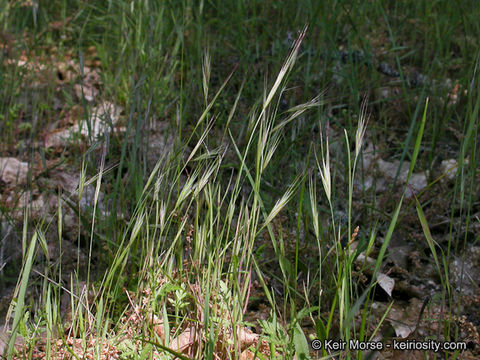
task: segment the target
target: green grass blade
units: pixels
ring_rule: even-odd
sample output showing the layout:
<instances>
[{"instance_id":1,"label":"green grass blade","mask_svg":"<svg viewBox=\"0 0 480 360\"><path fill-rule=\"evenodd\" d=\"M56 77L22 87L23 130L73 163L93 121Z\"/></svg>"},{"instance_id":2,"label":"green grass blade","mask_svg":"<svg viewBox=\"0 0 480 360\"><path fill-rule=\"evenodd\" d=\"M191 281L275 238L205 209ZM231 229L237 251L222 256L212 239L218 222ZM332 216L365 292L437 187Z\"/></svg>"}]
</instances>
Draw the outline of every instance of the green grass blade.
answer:
<instances>
[{"instance_id":1,"label":"green grass blade","mask_svg":"<svg viewBox=\"0 0 480 360\"><path fill-rule=\"evenodd\" d=\"M12 358L16 336L17 336L18 326L24 312L25 296L29 278L33 263L35 250L38 234L35 232L30 243L26 256L20 279L19 285L19 290L17 299L15 307L15 313L13 321L12 332L11 337L8 344L7 357L9 360Z\"/></svg>"}]
</instances>

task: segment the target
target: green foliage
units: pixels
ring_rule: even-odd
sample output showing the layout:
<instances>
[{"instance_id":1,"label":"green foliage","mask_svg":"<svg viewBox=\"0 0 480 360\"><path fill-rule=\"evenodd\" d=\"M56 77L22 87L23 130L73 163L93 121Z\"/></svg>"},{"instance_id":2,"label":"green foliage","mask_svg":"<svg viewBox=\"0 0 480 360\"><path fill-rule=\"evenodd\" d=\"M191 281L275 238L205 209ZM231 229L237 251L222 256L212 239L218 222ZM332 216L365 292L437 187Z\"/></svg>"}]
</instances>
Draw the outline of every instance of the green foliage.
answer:
<instances>
[{"instance_id":1,"label":"green foliage","mask_svg":"<svg viewBox=\"0 0 480 360\"><path fill-rule=\"evenodd\" d=\"M308 337L369 340L369 313L375 294L377 275L385 261L394 234L413 204L444 290L442 302L453 304L448 269L453 254L466 246L477 197L479 88L478 57L480 30L476 0L423 2L413 1L171 1L151 0L133 1L53 0L49 1L7 1L0 5L0 35L15 39L0 54L0 127L4 153L23 158L40 156L45 172L56 151L42 148L42 137L76 104L87 118L90 106L84 96L78 98L70 84L58 85L54 68L45 79L15 62L25 55L31 63L48 63L51 49L59 62L74 58L83 69L93 45L101 74L101 97L124 107L124 133L92 144L89 150L67 148L61 158L81 171L77 200L81 200L88 185L95 186L93 205L87 212L71 204L78 216L78 244L85 242L88 250L87 287L94 281L97 292L92 304L75 293L73 277L70 296L77 311L72 330L84 340L92 326L90 314L95 313L95 333L106 340L129 304L123 287L141 293L148 278L154 295L150 310L163 320L168 332L193 322L205 331L206 345L195 354L212 358L220 327L244 325L244 313L251 298L252 278L257 278L262 296L271 308L270 319L257 321L273 351L290 358L309 359ZM419 169L433 173L442 159L458 157L456 182L448 194L452 204L447 248L434 240L424 209L430 205L424 196L438 180L429 178L429 186L407 205L405 195L411 175ZM365 174L361 162L366 138L378 148L378 156L400 160L391 189L398 183L403 162L411 162L401 198L354 197L357 185L365 186ZM29 243L11 310L14 314L7 356L11 357L16 334L32 339L30 310L25 304L37 239L49 261L46 240L35 231ZM56 265L46 269L42 306L50 332L61 327L59 295L62 290L62 270ZM171 149L160 157L153 170L147 166L151 121L168 124L175 141ZM148 358L159 348L165 358L183 357L163 344L142 338L140 348L134 339L119 342L123 358ZM369 282L362 288L354 277L356 259L361 255L376 256ZM362 225L358 248L351 250L351 237L357 224ZM464 239L457 242L453 227L457 220L465 225ZM108 210L103 214L98 207L100 190L105 192ZM58 205L58 239L62 240L62 205ZM170 281L160 286L153 277L163 275ZM308 317L314 325L310 335L303 325ZM361 315L360 332L355 326L356 315ZM95 266L103 275L93 281ZM455 333L445 325L448 337ZM381 68L389 65L392 75ZM233 336L228 345L240 341ZM371 116L367 126L367 106Z\"/></svg>"}]
</instances>

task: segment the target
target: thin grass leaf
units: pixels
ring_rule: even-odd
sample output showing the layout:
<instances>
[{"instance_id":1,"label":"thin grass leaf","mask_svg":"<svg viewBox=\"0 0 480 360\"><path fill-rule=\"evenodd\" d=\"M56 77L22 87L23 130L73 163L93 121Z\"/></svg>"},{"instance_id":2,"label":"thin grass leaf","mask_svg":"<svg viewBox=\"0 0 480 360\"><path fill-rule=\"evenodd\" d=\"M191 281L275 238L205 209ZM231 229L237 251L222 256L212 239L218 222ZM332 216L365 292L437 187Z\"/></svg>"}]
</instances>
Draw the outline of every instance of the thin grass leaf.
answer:
<instances>
[{"instance_id":1,"label":"thin grass leaf","mask_svg":"<svg viewBox=\"0 0 480 360\"><path fill-rule=\"evenodd\" d=\"M448 287L449 285L445 283L445 279L442 273L441 267L438 258L436 250L437 245L441 249L438 244L433 238L423 211L421 205L416 197L415 197L417 213L428 245L434 259L437 270L442 284L442 288Z\"/></svg>"},{"instance_id":2,"label":"thin grass leaf","mask_svg":"<svg viewBox=\"0 0 480 360\"><path fill-rule=\"evenodd\" d=\"M428 98L427 98L420 128L417 136L413 155L412 160L407 178L407 182L401 198L396 208L383 243L378 254L373 274L372 275L372 285L376 277L377 273L381 265L395 228L403 201L408 184L414 169L420 148L421 143L424 129L426 121L426 117L428 104Z\"/></svg>"},{"instance_id":3,"label":"thin grass leaf","mask_svg":"<svg viewBox=\"0 0 480 360\"><path fill-rule=\"evenodd\" d=\"M421 122L419 130L417 134L415 145L410 165L409 172L407 177L406 186L408 186L411 177L417 160L420 149L420 147L426 122L427 112L429 102L429 98L427 98L425 104L424 111Z\"/></svg>"},{"instance_id":4,"label":"thin grass leaf","mask_svg":"<svg viewBox=\"0 0 480 360\"><path fill-rule=\"evenodd\" d=\"M9 360L12 358L16 336L17 336L18 328L21 319L22 319L24 312L25 297L26 291L28 285L28 281L33 264L35 250L38 234L39 233L35 232L30 243L26 256L19 281L17 285L19 288L18 294L15 306L15 313L12 326L12 331L10 339L8 344L7 357Z\"/></svg>"},{"instance_id":5,"label":"thin grass leaf","mask_svg":"<svg viewBox=\"0 0 480 360\"><path fill-rule=\"evenodd\" d=\"M370 336L369 341L373 341L374 338L376 334L379 330L387 316L391 309L394 303L393 300L388 306L377 325Z\"/></svg>"}]
</instances>

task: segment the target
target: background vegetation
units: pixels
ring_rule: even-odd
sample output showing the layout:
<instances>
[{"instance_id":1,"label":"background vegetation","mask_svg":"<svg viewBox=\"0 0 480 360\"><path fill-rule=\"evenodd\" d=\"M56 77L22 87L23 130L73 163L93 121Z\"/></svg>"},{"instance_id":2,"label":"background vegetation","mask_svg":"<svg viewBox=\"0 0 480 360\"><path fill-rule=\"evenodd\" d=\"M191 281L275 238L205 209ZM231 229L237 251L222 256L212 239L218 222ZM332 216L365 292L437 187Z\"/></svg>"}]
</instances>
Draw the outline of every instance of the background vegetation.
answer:
<instances>
[{"instance_id":1,"label":"background vegetation","mask_svg":"<svg viewBox=\"0 0 480 360\"><path fill-rule=\"evenodd\" d=\"M407 353L312 350L311 339L376 340L387 343L395 338L464 341L467 351L417 352L418 357L474 358L478 355L479 249L478 114L480 103L478 65L480 8L476 1L153 1L11 1L4 1L0 13L0 146L2 158L15 158L29 165L25 182L1 182L2 249L0 286L5 295L1 308L6 318L4 356L22 358L69 356L79 358L252 358L399 358ZM92 118L108 102L109 110L98 116L105 127L98 133ZM78 125L75 131L54 144L55 134Z\"/></svg>"}]
</instances>

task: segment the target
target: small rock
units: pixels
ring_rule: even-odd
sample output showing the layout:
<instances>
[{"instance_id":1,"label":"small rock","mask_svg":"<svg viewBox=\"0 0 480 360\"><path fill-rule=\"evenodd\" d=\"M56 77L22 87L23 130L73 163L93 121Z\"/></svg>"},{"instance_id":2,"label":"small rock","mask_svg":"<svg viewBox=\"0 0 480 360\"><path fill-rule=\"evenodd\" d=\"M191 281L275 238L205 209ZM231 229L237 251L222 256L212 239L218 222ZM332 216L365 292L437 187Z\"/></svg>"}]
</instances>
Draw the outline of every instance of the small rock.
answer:
<instances>
[{"instance_id":1,"label":"small rock","mask_svg":"<svg viewBox=\"0 0 480 360\"><path fill-rule=\"evenodd\" d=\"M50 133L46 135L44 142L44 147L47 148L54 148L63 147L67 145L68 140L72 138L73 132L71 128L66 128L68 129L57 130Z\"/></svg>"},{"instance_id":2,"label":"small rock","mask_svg":"<svg viewBox=\"0 0 480 360\"><path fill-rule=\"evenodd\" d=\"M352 50L354 51L342 50L340 54L341 59L343 63L347 63L350 59L354 63L363 63L365 60L365 55L364 51L360 50Z\"/></svg>"},{"instance_id":3,"label":"small rock","mask_svg":"<svg viewBox=\"0 0 480 360\"><path fill-rule=\"evenodd\" d=\"M410 86L414 87L419 86L423 86L428 80L428 78L424 75L416 71L412 73L409 79L409 82Z\"/></svg>"},{"instance_id":4,"label":"small rock","mask_svg":"<svg viewBox=\"0 0 480 360\"><path fill-rule=\"evenodd\" d=\"M18 240L20 240L14 231L13 225L6 221L2 221L0 224L0 275L4 267L10 262L16 260L21 257L22 253L21 245Z\"/></svg>"},{"instance_id":5,"label":"small rock","mask_svg":"<svg viewBox=\"0 0 480 360\"><path fill-rule=\"evenodd\" d=\"M29 217L38 219L43 218L48 218L52 213L52 209L55 209L57 205L57 197L54 195L50 195L46 193L43 193L37 196L33 196L31 192L25 192L19 197L16 209L12 213L13 217L19 221L23 221L24 217L24 209L29 208Z\"/></svg>"},{"instance_id":6,"label":"small rock","mask_svg":"<svg viewBox=\"0 0 480 360\"><path fill-rule=\"evenodd\" d=\"M450 267L450 277L457 291L461 291L463 295L472 296L478 295L479 291L480 277L480 246L469 246L463 257L455 257L455 258Z\"/></svg>"},{"instance_id":7,"label":"small rock","mask_svg":"<svg viewBox=\"0 0 480 360\"><path fill-rule=\"evenodd\" d=\"M28 163L19 161L19 160L13 157L4 157L0 159L0 179L6 183L25 183L27 178L28 168Z\"/></svg>"},{"instance_id":8,"label":"small rock","mask_svg":"<svg viewBox=\"0 0 480 360\"><path fill-rule=\"evenodd\" d=\"M378 71L383 74L390 77L398 77L400 76L399 72L394 69L392 69L388 63L384 62L380 62L380 63L377 68Z\"/></svg>"},{"instance_id":9,"label":"small rock","mask_svg":"<svg viewBox=\"0 0 480 360\"><path fill-rule=\"evenodd\" d=\"M427 187L427 179L425 174L421 173L413 173L410 179L410 181L407 189L406 190L405 196L408 198L415 194L419 193L422 190Z\"/></svg>"},{"instance_id":10,"label":"small rock","mask_svg":"<svg viewBox=\"0 0 480 360\"><path fill-rule=\"evenodd\" d=\"M147 136L147 141L146 148L147 146L146 159L148 169L153 169L157 163L161 158L167 154L172 152L174 145L175 139L174 135L171 130L169 130L167 122L155 121L150 127L149 132Z\"/></svg>"},{"instance_id":11,"label":"small rock","mask_svg":"<svg viewBox=\"0 0 480 360\"><path fill-rule=\"evenodd\" d=\"M452 181L455 178L458 165L458 163L456 159L446 159L448 160L444 160L441 162L440 169L441 173L445 175L445 179Z\"/></svg>"},{"instance_id":12,"label":"small rock","mask_svg":"<svg viewBox=\"0 0 480 360\"><path fill-rule=\"evenodd\" d=\"M80 122L76 127L74 127L77 132L80 128L80 133L88 138L90 134L93 140L103 135L111 129L118 121L122 110L121 107L107 101L103 102L103 103L92 109L92 114L88 121L90 122L90 129L85 121Z\"/></svg>"},{"instance_id":13,"label":"small rock","mask_svg":"<svg viewBox=\"0 0 480 360\"><path fill-rule=\"evenodd\" d=\"M101 78L97 71L93 70L87 66L84 66L83 71L84 76L82 85L80 84L74 84L74 90L76 94L79 99L84 99L90 102L94 101L97 96L99 92L97 88L101 82Z\"/></svg>"},{"instance_id":14,"label":"small rock","mask_svg":"<svg viewBox=\"0 0 480 360\"><path fill-rule=\"evenodd\" d=\"M54 147L62 147L66 146L68 141L77 133L93 140L95 140L111 130L111 128L116 125L120 117L122 110L122 108L112 103L106 101L92 109L90 118L88 119L89 125L86 120L81 120L76 124L68 128L51 132L45 138L44 146L47 148Z\"/></svg>"},{"instance_id":15,"label":"small rock","mask_svg":"<svg viewBox=\"0 0 480 360\"><path fill-rule=\"evenodd\" d=\"M51 178L53 185L67 192L68 195L72 194L78 189L79 181L79 177L74 175L70 175L70 174L64 171L58 171L52 173Z\"/></svg>"},{"instance_id":16,"label":"small rock","mask_svg":"<svg viewBox=\"0 0 480 360\"><path fill-rule=\"evenodd\" d=\"M400 163L400 161L396 160L389 162L382 159L377 159L377 163L379 171L383 173L386 176L392 179L396 176ZM404 161L400 169L398 177L398 181L405 182L407 179L408 173L410 165L408 161Z\"/></svg>"},{"instance_id":17,"label":"small rock","mask_svg":"<svg viewBox=\"0 0 480 360\"><path fill-rule=\"evenodd\" d=\"M422 190L427 186L427 174L421 173L413 173L410 179L405 195L408 198ZM400 165L400 161L396 160L389 162L378 158L377 164L380 172L381 172L390 179L394 179L397 173L397 171ZM404 161L400 169L397 179L399 182L404 183L407 181L410 166L410 162Z\"/></svg>"},{"instance_id":18,"label":"small rock","mask_svg":"<svg viewBox=\"0 0 480 360\"><path fill-rule=\"evenodd\" d=\"M361 158L362 164L364 169L368 170L374 161L376 157L376 156L373 145L371 142L363 149Z\"/></svg>"},{"instance_id":19,"label":"small rock","mask_svg":"<svg viewBox=\"0 0 480 360\"><path fill-rule=\"evenodd\" d=\"M96 188L92 184L86 186L83 190L82 196L79 202L80 208L82 211L93 210L95 203L95 194ZM96 207L104 216L106 212L104 201L104 195L102 191L99 191Z\"/></svg>"}]
</instances>

